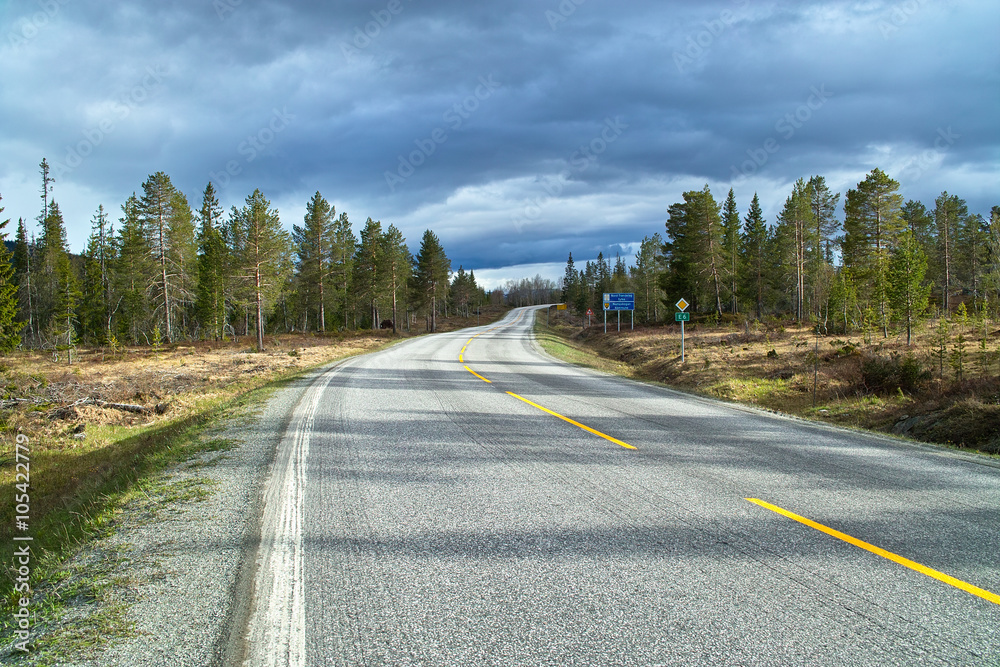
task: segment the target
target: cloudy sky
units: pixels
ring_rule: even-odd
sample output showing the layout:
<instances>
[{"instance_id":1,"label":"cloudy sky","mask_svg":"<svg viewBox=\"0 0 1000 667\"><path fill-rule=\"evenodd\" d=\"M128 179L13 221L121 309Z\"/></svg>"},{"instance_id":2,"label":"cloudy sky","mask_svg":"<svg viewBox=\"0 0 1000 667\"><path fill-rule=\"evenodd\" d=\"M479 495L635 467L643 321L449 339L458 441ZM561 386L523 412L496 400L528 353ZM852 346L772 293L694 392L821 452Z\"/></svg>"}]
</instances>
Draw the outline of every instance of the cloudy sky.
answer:
<instances>
[{"instance_id":1,"label":"cloudy sky","mask_svg":"<svg viewBox=\"0 0 1000 667\"><path fill-rule=\"evenodd\" d=\"M901 182L902 194L930 205L943 189L967 199L972 212L987 214L1000 200L1000 8L996 0L867 2L519 0L344 0L285 3L256 0L176 0L167 4L81 0L11 0L0 4L0 189L6 217L34 220L40 210L38 162L49 159L73 251L81 251L99 203L118 217L121 204L152 172L165 171L196 208L207 181L214 180L224 206L239 205L258 186L279 210L286 226L301 222L307 200L317 189L360 228L368 216L400 227L415 251L424 228L435 230L452 260L489 282L535 274L558 278L569 251L579 260L631 252L644 236L663 231L668 205L708 182L720 203L731 186L744 214L755 191L772 222L796 178L822 174L835 191L846 192L876 166Z\"/></svg>"}]
</instances>

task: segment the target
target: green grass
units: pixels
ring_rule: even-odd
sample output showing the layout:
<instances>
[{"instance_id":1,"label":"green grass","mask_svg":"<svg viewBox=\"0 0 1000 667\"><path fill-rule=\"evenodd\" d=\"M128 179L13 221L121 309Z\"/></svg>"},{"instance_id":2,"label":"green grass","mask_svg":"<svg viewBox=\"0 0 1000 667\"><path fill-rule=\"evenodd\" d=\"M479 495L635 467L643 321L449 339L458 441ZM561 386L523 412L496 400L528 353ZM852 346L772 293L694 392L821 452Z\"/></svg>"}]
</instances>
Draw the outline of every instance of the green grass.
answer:
<instances>
[{"instance_id":1,"label":"green grass","mask_svg":"<svg viewBox=\"0 0 1000 667\"><path fill-rule=\"evenodd\" d=\"M568 331L547 326L541 321L536 319L534 330L536 339L546 352L555 357L573 364L605 372L632 377L633 373L629 365L602 357L592 350L586 347L573 344L567 337Z\"/></svg>"}]
</instances>

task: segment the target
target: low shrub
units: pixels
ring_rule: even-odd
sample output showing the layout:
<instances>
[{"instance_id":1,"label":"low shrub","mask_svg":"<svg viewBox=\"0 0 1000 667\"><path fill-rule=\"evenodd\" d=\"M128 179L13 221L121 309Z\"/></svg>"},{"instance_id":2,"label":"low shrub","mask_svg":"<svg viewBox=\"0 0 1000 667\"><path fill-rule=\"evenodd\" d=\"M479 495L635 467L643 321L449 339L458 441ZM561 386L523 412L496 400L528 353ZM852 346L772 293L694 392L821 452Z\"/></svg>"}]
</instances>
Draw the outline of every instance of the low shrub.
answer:
<instances>
[{"instance_id":1,"label":"low shrub","mask_svg":"<svg viewBox=\"0 0 1000 667\"><path fill-rule=\"evenodd\" d=\"M922 384L931 378L931 372L923 367L918 360L911 356L901 357L898 353L887 356L872 355L863 359L861 367L862 381L866 389L873 393L887 393L899 391L912 394L918 390Z\"/></svg>"}]
</instances>

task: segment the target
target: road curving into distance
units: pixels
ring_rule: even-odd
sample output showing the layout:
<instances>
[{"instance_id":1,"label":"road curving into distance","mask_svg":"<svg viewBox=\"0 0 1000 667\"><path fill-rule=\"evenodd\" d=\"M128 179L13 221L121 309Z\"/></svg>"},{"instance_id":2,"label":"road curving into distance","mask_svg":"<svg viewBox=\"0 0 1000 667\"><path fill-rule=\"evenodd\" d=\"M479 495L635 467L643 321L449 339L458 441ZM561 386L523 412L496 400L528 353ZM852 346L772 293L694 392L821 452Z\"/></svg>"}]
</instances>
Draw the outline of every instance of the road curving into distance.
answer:
<instances>
[{"instance_id":1,"label":"road curving into distance","mask_svg":"<svg viewBox=\"0 0 1000 667\"><path fill-rule=\"evenodd\" d=\"M705 400L567 365L539 351L532 339L533 310L517 309L496 325L419 338L337 365L318 379L301 399L279 448L267 492L247 643L248 665L1000 665L1000 467L934 448L904 444Z\"/></svg>"}]
</instances>

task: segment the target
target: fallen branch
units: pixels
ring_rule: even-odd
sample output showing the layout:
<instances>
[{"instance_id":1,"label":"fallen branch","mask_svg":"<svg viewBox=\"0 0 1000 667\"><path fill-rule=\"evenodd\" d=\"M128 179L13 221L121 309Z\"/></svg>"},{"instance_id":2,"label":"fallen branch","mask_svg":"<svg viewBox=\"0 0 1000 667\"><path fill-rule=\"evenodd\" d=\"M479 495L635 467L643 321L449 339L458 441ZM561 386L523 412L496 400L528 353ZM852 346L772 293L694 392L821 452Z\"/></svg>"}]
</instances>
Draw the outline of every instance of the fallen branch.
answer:
<instances>
[{"instance_id":1,"label":"fallen branch","mask_svg":"<svg viewBox=\"0 0 1000 667\"><path fill-rule=\"evenodd\" d=\"M147 415L152 413L151 409L141 405L117 403L112 403L95 399L91 399L91 402L99 407L106 408L111 408L138 414Z\"/></svg>"}]
</instances>

